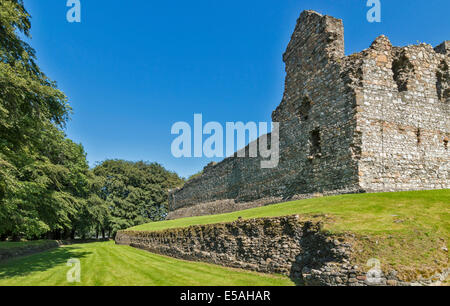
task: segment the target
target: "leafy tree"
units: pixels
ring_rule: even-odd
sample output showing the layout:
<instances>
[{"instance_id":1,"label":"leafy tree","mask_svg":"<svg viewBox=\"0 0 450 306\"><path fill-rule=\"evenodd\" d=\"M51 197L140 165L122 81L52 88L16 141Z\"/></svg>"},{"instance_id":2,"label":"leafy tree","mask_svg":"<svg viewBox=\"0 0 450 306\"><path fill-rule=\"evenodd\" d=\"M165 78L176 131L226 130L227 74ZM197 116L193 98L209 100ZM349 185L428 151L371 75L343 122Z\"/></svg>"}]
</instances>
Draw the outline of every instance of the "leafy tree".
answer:
<instances>
[{"instance_id":1,"label":"leafy tree","mask_svg":"<svg viewBox=\"0 0 450 306\"><path fill-rule=\"evenodd\" d=\"M0 236L26 237L28 238L37 237L49 231L64 231L69 228L78 208L82 203L81 197L85 196L85 176L88 169L83 148L67 139L61 130L66 124L70 111L66 96L56 88L56 84L47 78L35 62L35 51L21 39L20 34L30 37L30 17L21 0L0 0L0 7L0 216Z\"/></svg>"},{"instance_id":2,"label":"leafy tree","mask_svg":"<svg viewBox=\"0 0 450 306\"><path fill-rule=\"evenodd\" d=\"M79 213L78 219L75 223L73 229L73 233L77 232L79 236L84 238L94 233L98 239L100 232L103 238L110 237L111 227L110 225L111 215L110 207L106 201L100 197L101 191L103 187L104 181L103 177L95 176L91 170L89 181L90 186L89 188L90 192L86 204Z\"/></svg>"},{"instance_id":3,"label":"leafy tree","mask_svg":"<svg viewBox=\"0 0 450 306\"><path fill-rule=\"evenodd\" d=\"M66 138L63 132L49 124L46 130L42 131L40 137L33 141L25 153L16 155L14 161L16 172L14 189L7 192L3 200L3 205L0 211L0 219L4 220L0 226L0 230L6 231L15 236L22 236L28 238L38 237L47 232L52 232L51 238L69 237L74 222L77 218L78 213L83 207L89 194L89 171L83 147Z\"/></svg>"},{"instance_id":4,"label":"leafy tree","mask_svg":"<svg viewBox=\"0 0 450 306\"><path fill-rule=\"evenodd\" d=\"M167 216L168 208L168 190L181 185L185 182L176 173L170 172L157 163L131 162L120 160L107 160L94 169L94 174L103 178L104 184L99 194L100 198L107 202L110 212L110 224L113 234L119 230L149 222L163 220Z\"/></svg>"},{"instance_id":5,"label":"leafy tree","mask_svg":"<svg viewBox=\"0 0 450 306\"><path fill-rule=\"evenodd\" d=\"M160 165L141 162L135 163L123 161L106 161L90 172L83 147L67 138L63 131L71 110L66 97L57 87L55 82L49 80L36 64L35 52L30 45L21 39L21 35L30 36L30 17L21 0L0 0L0 240L9 237L15 239L25 238L34 239L45 237L54 239L82 237L90 238L94 232L98 238L100 231L104 237L109 233L146 222L163 220L167 214L167 190L184 183L175 173L167 171Z\"/></svg>"},{"instance_id":6,"label":"leafy tree","mask_svg":"<svg viewBox=\"0 0 450 306\"><path fill-rule=\"evenodd\" d=\"M55 83L48 79L35 62L35 51L18 36L20 32L26 36L30 37L30 17L25 9L21 0L1 0L0 5L0 130L2 134L3 145L16 146L27 144L31 136L49 120L63 127L67 120L70 109L64 94L58 90Z\"/></svg>"}]
</instances>

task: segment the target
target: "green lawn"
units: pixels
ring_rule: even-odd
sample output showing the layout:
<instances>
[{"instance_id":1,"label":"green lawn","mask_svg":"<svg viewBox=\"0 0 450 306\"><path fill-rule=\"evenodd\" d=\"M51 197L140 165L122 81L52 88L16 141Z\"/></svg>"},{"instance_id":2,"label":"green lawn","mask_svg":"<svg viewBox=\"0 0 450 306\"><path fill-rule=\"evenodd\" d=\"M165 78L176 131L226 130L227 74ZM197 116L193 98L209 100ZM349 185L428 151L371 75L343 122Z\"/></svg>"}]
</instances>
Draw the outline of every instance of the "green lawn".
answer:
<instances>
[{"instance_id":1,"label":"green lawn","mask_svg":"<svg viewBox=\"0 0 450 306\"><path fill-rule=\"evenodd\" d=\"M141 250L126 246L118 246L111 242L98 242L65 246L42 253L22 258L14 259L4 263L0 263L0 286L27 286L31 285L44 286L57 286L74 285L67 282L66 274L72 268L66 265L68 259L75 258L81 260L81 282L76 285L95 286L120 285L181 286L206 286L210 285L225 286L268 286L295 285L289 278L276 275L268 275L227 268L208 264L184 261L157 255Z\"/></svg>"},{"instance_id":2,"label":"green lawn","mask_svg":"<svg viewBox=\"0 0 450 306\"><path fill-rule=\"evenodd\" d=\"M413 228L419 228L423 231L434 233L438 231L447 237L450 237L450 190L421 191L390 193L356 194L317 198L290 202L219 215L186 218L146 224L128 229L135 231L159 231L171 228L187 227L192 225L234 222L240 217L244 219L293 215L328 215L325 221L325 229L334 232L341 232L348 231L366 234L397 233L409 231Z\"/></svg>"}]
</instances>

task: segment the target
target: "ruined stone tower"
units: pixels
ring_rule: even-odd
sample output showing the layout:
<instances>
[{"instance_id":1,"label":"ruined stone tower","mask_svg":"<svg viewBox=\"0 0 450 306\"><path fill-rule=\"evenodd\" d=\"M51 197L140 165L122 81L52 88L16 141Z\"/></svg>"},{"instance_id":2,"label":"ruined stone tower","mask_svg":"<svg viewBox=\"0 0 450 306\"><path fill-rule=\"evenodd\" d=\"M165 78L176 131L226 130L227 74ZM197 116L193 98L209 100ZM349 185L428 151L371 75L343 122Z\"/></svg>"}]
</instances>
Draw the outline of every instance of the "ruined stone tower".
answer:
<instances>
[{"instance_id":1,"label":"ruined stone tower","mask_svg":"<svg viewBox=\"0 0 450 306\"><path fill-rule=\"evenodd\" d=\"M220 163L206 167L202 175L190 181L182 188L169 192L170 218L226 212L288 200L309 197L315 194L327 195L345 193L440 189L450 188L448 140L450 131L450 41L445 42L434 49L427 43L405 47L393 47L386 36L379 36L369 48L357 54L344 56L344 31L342 21L329 16L324 16L312 11L304 11L301 15L283 58L286 66L285 92L281 103L272 115L274 122L280 122L280 162L276 169L261 169L259 158L228 158Z\"/></svg>"}]
</instances>

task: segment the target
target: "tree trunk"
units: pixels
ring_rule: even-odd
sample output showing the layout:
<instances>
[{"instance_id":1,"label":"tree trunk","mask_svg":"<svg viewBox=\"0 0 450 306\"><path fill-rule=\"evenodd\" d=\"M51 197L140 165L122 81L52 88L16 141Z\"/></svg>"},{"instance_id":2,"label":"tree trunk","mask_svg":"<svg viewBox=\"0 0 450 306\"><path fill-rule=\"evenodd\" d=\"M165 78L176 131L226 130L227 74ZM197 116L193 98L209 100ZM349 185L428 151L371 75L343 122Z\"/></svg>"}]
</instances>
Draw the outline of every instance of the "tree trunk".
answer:
<instances>
[{"instance_id":1,"label":"tree trunk","mask_svg":"<svg viewBox=\"0 0 450 306\"><path fill-rule=\"evenodd\" d=\"M61 233L61 240L66 240L70 234L71 233L67 230L63 230Z\"/></svg>"},{"instance_id":2,"label":"tree trunk","mask_svg":"<svg viewBox=\"0 0 450 306\"><path fill-rule=\"evenodd\" d=\"M106 239L105 234L105 230L103 227L101 230L102 234L102 238L105 239Z\"/></svg>"}]
</instances>

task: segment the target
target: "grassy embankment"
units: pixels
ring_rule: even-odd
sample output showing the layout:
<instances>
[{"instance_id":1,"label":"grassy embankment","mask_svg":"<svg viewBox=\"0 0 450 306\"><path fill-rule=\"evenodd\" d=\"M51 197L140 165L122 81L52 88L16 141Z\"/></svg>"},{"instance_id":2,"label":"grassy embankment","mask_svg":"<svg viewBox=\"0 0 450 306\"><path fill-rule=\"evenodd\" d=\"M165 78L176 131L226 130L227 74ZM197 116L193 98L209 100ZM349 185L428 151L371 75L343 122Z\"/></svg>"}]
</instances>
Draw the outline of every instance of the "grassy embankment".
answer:
<instances>
[{"instance_id":1,"label":"grassy embankment","mask_svg":"<svg viewBox=\"0 0 450 306\"><path fill-rule=\"evenodd\" d=\"M226 268L208 264L183 261L153 254L126 246L118 246L111 242L91 243L65 246L41 253L11 260L0 264L0 286L57 286L74 285L93 286L122 285L134 285L197 286L217 285L222 286L247 285L264 286L294 285L290 278L274 275L268 275L233 269ZM72 268L65 264L72 258L78 258L81 263L81 283L67 283L66 273Z\"/></svg>"},{"instance_id":2,"label":"grassy embankment","mask_svg":"<svg viewBox=\"0 0 450 306\"><path fill-rule=\"evenodd\" d=\"M450 190L437 190L435 191L423 191L388 193L343 195L339 196L318 198L296 201L219 215L194 217L146 224L129 229L136 231L160 231L165 229L187 227L192 225L222 223L237 221L239 217L246 219L292 215L299 215L303 218L321 220L324 226L324 231L337 235L345 233L354 234L355 261L364 266L369 258L377 258L381 260L383 268L399 270L404 278L411 279L421 276L427 277L443 267L448 267L449 257L448 253L450 236Z\"/></svg>"},{"instance_id":3,"label":"grassy embankment","mask_svg":"<svg viewBox=\"0 0 450 306\"><path fill-rule=\"evenodd\" d=\"M11 250L15 249L20 248L35 246L42 246L48 243L48 241L46 240L38 240L34 241L30 241L10 242L0 242L0 251L5 250Z\"/></svg>"}]
</instances>

